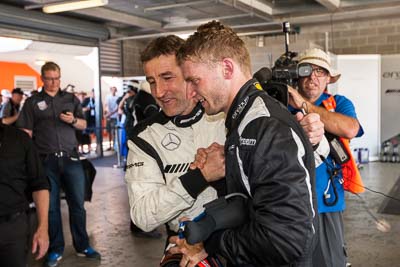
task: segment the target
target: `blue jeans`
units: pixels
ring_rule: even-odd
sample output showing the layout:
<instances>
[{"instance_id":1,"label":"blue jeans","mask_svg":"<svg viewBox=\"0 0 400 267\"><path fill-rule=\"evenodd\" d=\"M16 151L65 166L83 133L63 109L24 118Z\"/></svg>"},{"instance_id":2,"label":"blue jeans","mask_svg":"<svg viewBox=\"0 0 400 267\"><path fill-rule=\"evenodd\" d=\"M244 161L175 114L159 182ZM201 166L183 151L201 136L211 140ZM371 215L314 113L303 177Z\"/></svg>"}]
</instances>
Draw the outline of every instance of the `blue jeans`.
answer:
<instances>
[{"instance_id":1,"label":"blue jeans","mask_svg":"<svg viewBox=\"0 0 400 267\"><path fill-rule=\"evenodd\" d=\"M86 212L84 206L85 178L81 162L79 160L75 161L67 157L58 158L53 155L49 155L44 161L44 166L51 185L50 197L49 220L49 237L50 241L49 252L56 252L62 254L65 246L62 225L62 219L60 209L60 191L61 185L64 189L69 210L69 219L74 248L79 252L85 250L89 245L88 235L86 229Z\"/></svg>"}]
</instances>

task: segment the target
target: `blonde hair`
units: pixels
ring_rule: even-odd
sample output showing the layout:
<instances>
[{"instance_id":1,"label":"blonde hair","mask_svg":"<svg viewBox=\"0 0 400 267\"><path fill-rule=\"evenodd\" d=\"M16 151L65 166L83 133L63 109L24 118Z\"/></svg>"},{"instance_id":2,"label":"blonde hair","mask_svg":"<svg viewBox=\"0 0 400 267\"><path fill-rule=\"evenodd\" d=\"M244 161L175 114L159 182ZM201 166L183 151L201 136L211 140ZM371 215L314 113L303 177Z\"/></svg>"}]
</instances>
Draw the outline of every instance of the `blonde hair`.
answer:
<instances>
[{"instance_id":1,"label":"blonde hair","mask_svg":"<svg viewBox=\"0 0 400 267\"><path fill-rule=\"evenodd\" d=\"M233 58L239 65L244 73L251 74L251 68L249 52L248 51L243 40L229 27L225 26L219 22L215 21L211 21L198 27L197 31L187 39L184 45L179 50L177 55L178 63L181 64L186 60L190 60L194 62L213 63L220 61L225 58Z\"/></svg>"}]
</instances>

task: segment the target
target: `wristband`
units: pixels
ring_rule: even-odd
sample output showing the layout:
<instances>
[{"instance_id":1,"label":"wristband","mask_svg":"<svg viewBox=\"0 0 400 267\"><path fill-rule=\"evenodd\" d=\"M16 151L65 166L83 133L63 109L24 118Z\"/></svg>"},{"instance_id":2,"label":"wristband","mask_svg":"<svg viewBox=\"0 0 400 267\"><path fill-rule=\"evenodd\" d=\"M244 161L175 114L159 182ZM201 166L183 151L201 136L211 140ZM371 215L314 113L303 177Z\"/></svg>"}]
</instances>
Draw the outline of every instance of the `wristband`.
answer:
<instances>
[{"instance_id":1,"label":"wristband","mask_svg":"<svg viewBox=\"0 0 400 267\"><path fill-rule=\"evenodd\" d=\"M75 125L77 122L77 118L74 118L71 124L71 125Z\"/></svg>"}]
</instances>

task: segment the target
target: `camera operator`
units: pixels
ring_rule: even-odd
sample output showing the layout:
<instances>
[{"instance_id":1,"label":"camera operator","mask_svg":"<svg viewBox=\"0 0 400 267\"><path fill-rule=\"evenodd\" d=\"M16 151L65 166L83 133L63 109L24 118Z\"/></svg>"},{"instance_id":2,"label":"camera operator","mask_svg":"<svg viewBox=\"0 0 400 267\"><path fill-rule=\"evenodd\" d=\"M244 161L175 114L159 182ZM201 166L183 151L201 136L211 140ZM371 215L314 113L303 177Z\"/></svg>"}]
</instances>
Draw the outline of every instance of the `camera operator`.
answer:
<instances>
[{"instance_id":1,"label":"camera operator","mask_svg":"<svg viewBox=\"0 0 400 267\"><path fill-rule=\"evenodd\" d=\"M330 155L325 159L324 157L319 161L323 161L316 170L316 188L319 217L320 251L325 262L314 262L315 266L346 266L346 255L343 228L342 212L345 208L344 190L358 193L364 191L356 184L362 184L359 173L354 161L351 156L348 140L363 135L363 130L358 121L354 107L351 101L345 97L340 95L331 96L327 90L327 85L334 83L340 78L340 73L331 67L330 58L326 53L319 49L313 48L305 51L299 58L299 66L307 64L311 64L312 70L310 76L300 78L298 91L289 87L289 103L293 112L297 110L302 110L319 114L324 125L327 138L331 143L334 135L336 140L340 139L340 143L348 155L348 162L341 164L334 160L334 150L332 145ZM349 182L348 179L356 179L355 183ZM351 170L349 174L346 170Z\"/></svg>"}]
</instances>

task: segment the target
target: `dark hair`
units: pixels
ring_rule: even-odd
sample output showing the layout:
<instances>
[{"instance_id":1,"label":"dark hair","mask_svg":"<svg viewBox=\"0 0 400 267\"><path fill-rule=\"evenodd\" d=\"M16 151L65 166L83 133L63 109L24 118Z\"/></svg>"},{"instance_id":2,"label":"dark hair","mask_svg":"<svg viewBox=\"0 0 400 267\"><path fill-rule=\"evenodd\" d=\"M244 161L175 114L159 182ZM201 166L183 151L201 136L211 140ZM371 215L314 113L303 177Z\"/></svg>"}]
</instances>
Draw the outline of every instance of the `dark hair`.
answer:
<instances>
[{"instance_id":1,"label":"dark hair","mask_svg":"<svg viewBox=\"0 0 400 267\"><path fill-rule=\"evenodd\" d=\"M232 58L240 65L243 71L251 74L251 66L249 53L244 42L231 28L220 23L215 20L202 25L197 28L197 31L188 38L177 54L178 63L181 64L186 60L190 60L196 62L201 62L208 63L217 62L225 58Z\"/></svg>"},{"instance_id":2,"label":"dark hair","mask_svg":"<svg viewBox=\"0 0 400 267\"><path fill-rule=\"evenodd\" d=\"M59 72L61 71L59 66L55 63L53 62L47 62L42 66L41 70L41 74L43 77L45 72L50 70L55 71L59 71Z\"/></svg>"},{"instance_id":3,"label":"dark hair","mask_svg":"<svg viewBox=\"0 0 400 267\"><path fill-rule=\"evenodd\" d=\"M167 36L159 37L151 41L143 51L142 51L140 56L142 63L144 63L151 60L151 59L156 58L162 55L175 55L184 43L185 41L179 37L175 35L169 35Z\"/></svg>"},{"instance_id":4,"label":"dark hair","mask_svg":"<svg viewBox=\"0 0 400 267\"><path fill-rule=\"evenodd\" d=\"M127 85L127 91L132 91L136 93L138 92L138 88L132 85Z\"/></svg>"},{"instance_id":5,"label":"dark hair","mask_svg":"<svg viewBox=\"0 0 400 267\"><path fill-rule=\"evenodd\" d=\"M24 93L22 89L18 87L16 89L15 87L12 91L12 94L18 94L23 95Z\"/></svg>"}]
</instances>

